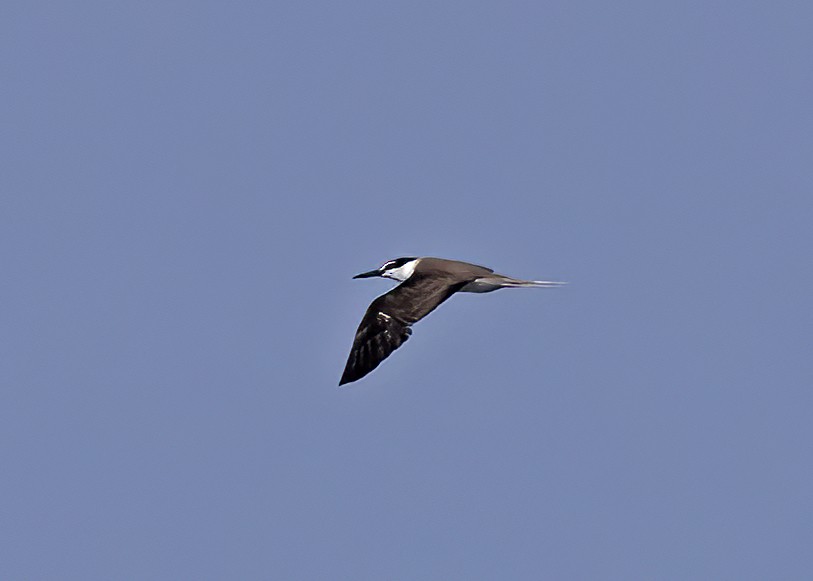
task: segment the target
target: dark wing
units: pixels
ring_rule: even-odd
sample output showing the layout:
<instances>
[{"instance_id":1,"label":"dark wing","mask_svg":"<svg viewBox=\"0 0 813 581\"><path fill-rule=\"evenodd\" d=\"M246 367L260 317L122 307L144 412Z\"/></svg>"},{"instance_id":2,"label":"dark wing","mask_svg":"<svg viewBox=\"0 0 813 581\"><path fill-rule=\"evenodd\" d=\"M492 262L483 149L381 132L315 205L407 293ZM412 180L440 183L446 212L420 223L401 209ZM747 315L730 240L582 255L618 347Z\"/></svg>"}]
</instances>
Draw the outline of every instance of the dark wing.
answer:
<instances>
[{"instance_id":1,"label":"dark wing","mask_svg":"<svg viewBox=\"0 0 813 581\"><path fill-rule=\"evenodd\" d=\"M359 325L347 363L339 385L356 381L369 373L408 339L411 333L410 326L427 315L455 292L468 282L438 277L424 277L413 275L409 279L372 302Z\"/></svg>"},{"instance_id":2,"label":"dark wing","mask_svg":"<svg viewBox=\"0 0 813 581\"><path fill-rule=\"evenodd\" d=\"M408 339L411 333L410 326L377 309L375 300L368 309L356 333L352 349L339 385L343 385L357 380L368 374L396 349Z\"/></svg>"}]
</instances>

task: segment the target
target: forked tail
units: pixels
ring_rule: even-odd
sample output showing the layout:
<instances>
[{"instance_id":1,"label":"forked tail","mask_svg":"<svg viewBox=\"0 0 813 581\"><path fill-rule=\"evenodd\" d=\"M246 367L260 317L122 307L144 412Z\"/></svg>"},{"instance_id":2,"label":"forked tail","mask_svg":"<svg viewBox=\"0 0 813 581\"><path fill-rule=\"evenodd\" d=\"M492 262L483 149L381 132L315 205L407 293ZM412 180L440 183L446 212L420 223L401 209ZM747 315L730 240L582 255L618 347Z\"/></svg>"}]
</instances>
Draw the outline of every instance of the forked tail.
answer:
<instances>
[{"instance_id":1,"label":"forked tail","mask_svg":"<svg viewBox=\"0 0 813 581\"><path fill-rule=\"evenodd\" d=\"M511 288L531 287L550 288L562 286L567 284L566 282L552 281L533 281L508 278L503 281L501 286Z\"/></svg>"},{"instance_id":2,"label":"forked tail","mask_svg":"<svg viewBox=\"0 0 813 581\"><path fill-rule=\"evenodd\" d=\"M492 275L479 278L467 284L460 289L463 292L483 293L490 292L503 288L521 288L526 287L547 288L558 287L567 284L563 282L547 281L532 281L512 278L501 275Z\"/></svg>"}]
</instances>

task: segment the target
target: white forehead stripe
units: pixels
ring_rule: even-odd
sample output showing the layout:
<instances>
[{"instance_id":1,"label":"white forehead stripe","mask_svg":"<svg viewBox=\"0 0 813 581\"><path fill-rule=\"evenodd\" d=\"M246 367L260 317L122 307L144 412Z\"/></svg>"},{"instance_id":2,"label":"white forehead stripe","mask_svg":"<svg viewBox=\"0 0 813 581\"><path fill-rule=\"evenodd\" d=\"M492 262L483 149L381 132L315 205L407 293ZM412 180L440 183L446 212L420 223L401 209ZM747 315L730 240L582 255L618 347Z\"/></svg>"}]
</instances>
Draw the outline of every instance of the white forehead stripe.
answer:
<instances>
[{"instance_id":1,"label":"white forehead stripe","mask_svg":"<svg viewBox=\"0 0 813 581\"><path fill-rule=\"evenodd\" d=\"M416 259L406 263L399 267L385 270L384 276L400 281L405 281L413 274L420 259Z\"/></svg>"}]
</instances>

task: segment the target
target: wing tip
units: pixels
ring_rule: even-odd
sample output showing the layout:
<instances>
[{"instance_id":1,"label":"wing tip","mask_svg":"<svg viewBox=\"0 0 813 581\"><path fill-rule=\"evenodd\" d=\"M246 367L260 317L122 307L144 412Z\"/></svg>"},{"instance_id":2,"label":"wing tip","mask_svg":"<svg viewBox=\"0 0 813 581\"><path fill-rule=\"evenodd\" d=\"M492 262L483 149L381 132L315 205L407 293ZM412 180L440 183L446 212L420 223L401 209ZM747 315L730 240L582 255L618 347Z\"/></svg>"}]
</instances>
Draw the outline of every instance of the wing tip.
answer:
<instances>
[{"instance_id":1,"label":"wing tip","mask_svg":"<svg viewBox=\"0 0 813 581\"><path fill-rule=\"evenodd\" d=\"M361 378L357 376L351 372L351 369L345 369L341 378L338 384L339 387L353 382Z\"/></svg>"},{"instance_id":2,"label":"wing tip","mask_svg":"<svg viewBox=\"0 0 813 581\"><path fill-rule=\"evenodd\" d=\"M344 372L339 382L338 386L340 387L357 381L369 374L372 369L366 371L362 371L356 368L348 367Z\"/></svg>"}]
</instances>

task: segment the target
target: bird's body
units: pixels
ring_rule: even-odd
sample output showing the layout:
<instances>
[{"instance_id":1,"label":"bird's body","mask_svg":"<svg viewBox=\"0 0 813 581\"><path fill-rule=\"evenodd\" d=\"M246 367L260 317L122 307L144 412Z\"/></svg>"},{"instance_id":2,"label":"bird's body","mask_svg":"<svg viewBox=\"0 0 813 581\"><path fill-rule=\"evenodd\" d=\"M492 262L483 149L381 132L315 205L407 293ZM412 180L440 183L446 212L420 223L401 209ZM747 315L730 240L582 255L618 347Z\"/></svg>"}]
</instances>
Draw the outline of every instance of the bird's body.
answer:
<instances>
[{"instance_id":1,"label":"bird's body","mask_svg":"<svg viewBox=\"0 0 813 581\"><path fill-rule=\"evenodd\" d=\"M375 270L358 275L353 278L365 278L377 276L398 280L402 283L373 301L366 312L356 333L353 346L339 385L356 381L369 373L396 349L408 339L411 333L411 325L423 318L456 292L486 293L503 288L536 287L550 287L562 284L557 282L521 280L494 273L492 269L464 262L430 257L406 257L389 261Z\"/></svg>"}]
</instances>

